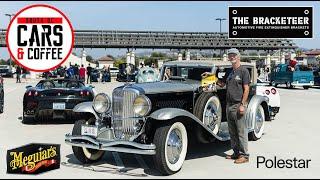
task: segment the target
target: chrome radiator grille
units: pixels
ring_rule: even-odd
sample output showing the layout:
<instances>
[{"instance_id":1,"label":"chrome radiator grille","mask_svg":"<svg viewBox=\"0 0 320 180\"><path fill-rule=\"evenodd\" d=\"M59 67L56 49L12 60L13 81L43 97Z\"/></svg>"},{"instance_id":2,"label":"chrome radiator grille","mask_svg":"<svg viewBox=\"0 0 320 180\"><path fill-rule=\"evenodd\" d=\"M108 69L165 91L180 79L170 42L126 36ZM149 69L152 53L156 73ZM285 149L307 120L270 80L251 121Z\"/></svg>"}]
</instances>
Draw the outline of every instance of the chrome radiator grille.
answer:
<instances>
[{"instance_id":1,"label":"chrome radiator grille","mask_svg":"<svg viewBox=\"0 0 320 180\"><path fill-rule=\"evenodd\" d=\"M113 91L112 98L113 107L112 108L113 113L112 118L112 125L114 129L115 137L118 139L127 140L131 137L138 134L134 131L134 126L137 122L137 117L135 114L133 110L133 103L134 99L138 96L138 92L135 92L134 90L118 88Z\"/></svg>"}]
</instances>

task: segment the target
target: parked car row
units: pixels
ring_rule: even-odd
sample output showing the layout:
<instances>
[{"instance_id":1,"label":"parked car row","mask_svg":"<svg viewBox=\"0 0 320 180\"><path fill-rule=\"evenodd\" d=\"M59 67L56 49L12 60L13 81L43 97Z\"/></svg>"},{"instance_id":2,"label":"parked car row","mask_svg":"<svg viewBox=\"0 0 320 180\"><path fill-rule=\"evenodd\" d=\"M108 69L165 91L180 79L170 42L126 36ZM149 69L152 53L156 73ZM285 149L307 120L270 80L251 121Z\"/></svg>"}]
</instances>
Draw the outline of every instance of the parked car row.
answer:
<instances>
[{"instance_id":1,"label":"parked car row","mask_svg":"<svg viewBox=\"0 0 320 180\"><path fill-rule=\"evenodd\" d=\"M302 65L297 65L294 67L292 67L286 64L278 64L272 71L270 75L270 84L275 87L276 87L280 84L285 84L287 88L299 87L303 87L304 89L308 89L313 86L315 85L319 85L320 84L319 80L319 76L315 77L313 71L307 67Z\"/></svg>"},{"instance_id":2,"label":"parked car row","mask_svg":"<svg viewBox=\"0 0 320 180\"><path fill-rule=\"evenodd\" d=\"M3 88L4 81L2 77L2 75L0 75L0 114L3 113L4 109L4 86Z\"/></svg>"}]
</instances>

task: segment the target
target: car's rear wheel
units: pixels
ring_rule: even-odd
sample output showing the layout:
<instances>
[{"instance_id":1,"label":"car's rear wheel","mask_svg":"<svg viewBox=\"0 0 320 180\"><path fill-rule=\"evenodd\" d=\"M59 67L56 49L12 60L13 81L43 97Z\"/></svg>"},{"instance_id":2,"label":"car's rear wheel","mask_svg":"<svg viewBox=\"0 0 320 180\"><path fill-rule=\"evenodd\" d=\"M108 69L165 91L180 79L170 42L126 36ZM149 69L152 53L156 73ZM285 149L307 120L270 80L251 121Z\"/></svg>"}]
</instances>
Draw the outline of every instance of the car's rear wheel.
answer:
<instances>
[{"instance_id":1,"label":"car's rear wheel","mask_svg":"<svg viewBox=\"0 0 320 180\"><path fill-rule=\"evenodd\" d=\"M156 147L156 153L153 157L155 166L160 172L161 174L166 175L170 175L178 172L181 168L184 162L187 152L188 142L188 138L186 129L183 123L179 122L175 122L173 123L166 123L156 129L153 142Z\"/></svg>"},{"instance_id":2,"label":"car's rear wheel","mask_svg":"<svg viewBox=\"0 0 320 180\"><path fill-rule=\"evenodd\" d=\"M98 150L81 147L76 146L72 146L72 149L75 156L80 162L84 164L88 164L96 162L100 160L103 156L105 152L105 151ZM72 135L81 135L81 126L85 124L90 125L94 124L95 120L95 118L91 118L88 121L84 120L80 120L76 121L73 128Z\"/></svg>"},{"instance_id":3,"label":"car's rear wheel","mask_svg":"<svg viewBox=\"0 0 320 180\"><path fill-rule=\"evenodd\" d=\"M214 134L218 134L221 123L222 113L222 109L220 101L218 97L211 93L202 93L196 102L194 112L195 116L199 118L205 126L209 128ZM202 127L198 126L197 127L197 135L196 133L198 140L202 143L209 143L214 141L215 139L212 135L205 131Z\"/></svg>"},{"instance_id":4,"label":"car's rear wheel","mask_svg":"<svg viewBox=\"0 0 320 180\"><path fill-rule=\"evenodd\" d=\"M270 84L272 86L277 87L278 86L277 82L276 84L274 80L272 80Z\"/></svg>"},{"instance_id":5,"label":"car's rear wheel","mask_svg":"<svg viewBox=\"0 0 320 180\"><path fill-rule=\"evenodd\" d=\"M293 87L291 83L292 82L286 82L286 86L288 89L292 89Z\"/></svg>"},{"instance_id":6,"label":"car's rear wheel","mask_svg":"<svg viewBox=\"0 0 320 180\"><path fill-rule=\"evenodd\" d=\"M2 90L0 93L0 114L4 112L4 93Z\"/></svg>"},{"instance_id":7,"label":"car's rear wheel","mask_svg":"<svg viewBox=\"0 0 320 180\"><path fill-rule=\"evenodd\" d=\"M303 86L304 89L308 90L310 87L311 86Z\"/></svg>"},{"instance_id":8,"label":"car's rear wheel","mask_svg":"<svg viewBox=\"0 0 320 180\"><path fill-rule=\"evenodd\" d=\"M252 117L256 119L252 120L254 123L254 129L253 131L249 133L249 139L255 141L261 138L263 134L264 130L265 122L265 113L263 108L262 105L260 105L256 107L256 110L255 117Z\"/></svg>"}]
</instances>

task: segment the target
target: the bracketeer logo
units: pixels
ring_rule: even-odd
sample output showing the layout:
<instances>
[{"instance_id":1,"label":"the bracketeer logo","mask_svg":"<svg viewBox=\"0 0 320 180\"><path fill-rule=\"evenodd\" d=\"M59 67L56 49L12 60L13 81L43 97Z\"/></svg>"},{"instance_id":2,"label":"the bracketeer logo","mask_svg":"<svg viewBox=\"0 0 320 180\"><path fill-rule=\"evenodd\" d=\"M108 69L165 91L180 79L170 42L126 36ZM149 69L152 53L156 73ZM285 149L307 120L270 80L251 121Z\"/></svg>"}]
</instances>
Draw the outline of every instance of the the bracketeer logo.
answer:
<instances>
[{"instance_id":1,"label":"the bracketeer logo","mask_svg":"<svg viewBox=\"0 0 320 180\"><path fill-rule=\"evenodd\" d=\"M12 150L8 150L7 155L7 173L32 174L36 174L47 171L59 168L60 166L60 145L46 144L31 144Z\"/></svg>"},{"instance_id":2,"label":"the bracketeer logo","mask_svg":"<svg viewBox=\"0 0 320 180\"><path fill-rule=\"evenodd\" d=\"M72 26L70 22L66 16L56 8L48 5L37 4L26 7L18 12L9 25L7 30L6 41L9 52L16 63L28 70L38 72L43 72L55 69L61 65L69 56L72 51L74 43L74 34Z\"/></svg>"}]
</instances>

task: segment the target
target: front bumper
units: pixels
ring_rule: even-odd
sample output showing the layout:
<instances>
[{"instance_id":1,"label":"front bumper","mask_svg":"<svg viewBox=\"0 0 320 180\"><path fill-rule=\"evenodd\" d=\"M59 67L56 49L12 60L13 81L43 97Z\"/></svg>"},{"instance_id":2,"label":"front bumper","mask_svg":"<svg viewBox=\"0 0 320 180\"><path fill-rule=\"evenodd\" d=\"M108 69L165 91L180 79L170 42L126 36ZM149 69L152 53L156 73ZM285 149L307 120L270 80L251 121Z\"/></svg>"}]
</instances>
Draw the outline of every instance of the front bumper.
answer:
<instances>
[{"instance_id":1,"label":"front bumper","mask_svg":"<svg viewBox=\"0 0 320 180\"><path fill-rule=\"evenodd\" d=\"M65 140L66 144L73 146L88 148L92 149L108 151L127 153L137 154L148 155L152 155L156 154L156 148L154 144L142 144L134 142L128 141L120 141L115 140L107 141L98 140L92 137L88 136L77 136L69 134L65 134Z\"/></svg>"},{"instance_id":2,"label":"front bumper","mask_svg":"<svg viewBox=\"0 0 320 180\"><path fill-rule=\"evenodd\" d=\"M26 99L24 103L24 112L25 116L34 116L40 113L48 114L52 114L54 112L60 113L60 114L64 112L72 113L76 114L73 111L73 109L76 105L81 103L84 102L90 101L90 99L84 98L47 98L39 99L41 98L37 99ZM65 103L65 109L53 109L53 103Z\"/></svg>"}]
</instances>

